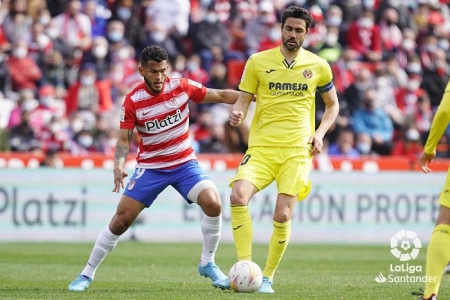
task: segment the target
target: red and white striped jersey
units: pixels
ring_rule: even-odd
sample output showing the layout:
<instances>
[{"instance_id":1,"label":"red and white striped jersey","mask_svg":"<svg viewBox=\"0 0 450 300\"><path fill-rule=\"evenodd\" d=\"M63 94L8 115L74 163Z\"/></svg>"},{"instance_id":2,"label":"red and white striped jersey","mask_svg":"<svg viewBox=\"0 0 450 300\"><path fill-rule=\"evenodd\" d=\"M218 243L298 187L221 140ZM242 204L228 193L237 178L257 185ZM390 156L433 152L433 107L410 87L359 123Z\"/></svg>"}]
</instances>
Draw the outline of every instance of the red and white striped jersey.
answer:
<instances>
[{"instance_id":1,"label":"red and white striped jersey","mask_svg":"<svg viewBox=\"0 0 450 300\"><path fill-rule=\"evenodd\" d=\"M177 166L190 160L196 159L189 136L189 112L188 101L190 100L199 103L204 99L207 89L199 83L189 79L181 78L174 79L166 78L164 86L160 93L156 94L149 90L144 82L136 86L126 97L123 103L120 121L120 128L131 130L135 128L141 138L137 156L137 168L156 169L165 169Z\"/></svg>"}]
</instances>

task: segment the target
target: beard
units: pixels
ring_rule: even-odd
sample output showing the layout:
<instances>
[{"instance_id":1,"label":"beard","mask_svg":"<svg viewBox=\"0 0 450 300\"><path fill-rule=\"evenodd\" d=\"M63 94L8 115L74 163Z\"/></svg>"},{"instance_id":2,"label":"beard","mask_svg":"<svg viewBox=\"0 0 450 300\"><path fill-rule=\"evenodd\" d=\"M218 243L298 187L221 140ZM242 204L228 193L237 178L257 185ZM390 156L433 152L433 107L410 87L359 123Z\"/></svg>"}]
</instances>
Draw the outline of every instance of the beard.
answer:
<instances>
[{"instance_id":1,"label":"beard","mask_svg":"<svg viewBox=\"0 0 450 300\"><path fill-rule=\"evenodd\" d=\"M288 40L283 37L282 39L282 43L285 49L289 51L294 52L298 50L302 46L303 42L304 41L300 41L296 43L294 44L296 45L289 45L288 42L293 40Z\"/></svg>"},{"instance_id":2,"label":"beard","mask_svg":"<svg viewBox=\"0 0 450 300\"><path fill-rule=\"evenodd\" d=\"M162 89L156 90L153 86L151 82L144 78L144 83L145 81L146 85L148 88L149 89L153 92L157 94L161 92Z\"/></svg>"}]
</instances>

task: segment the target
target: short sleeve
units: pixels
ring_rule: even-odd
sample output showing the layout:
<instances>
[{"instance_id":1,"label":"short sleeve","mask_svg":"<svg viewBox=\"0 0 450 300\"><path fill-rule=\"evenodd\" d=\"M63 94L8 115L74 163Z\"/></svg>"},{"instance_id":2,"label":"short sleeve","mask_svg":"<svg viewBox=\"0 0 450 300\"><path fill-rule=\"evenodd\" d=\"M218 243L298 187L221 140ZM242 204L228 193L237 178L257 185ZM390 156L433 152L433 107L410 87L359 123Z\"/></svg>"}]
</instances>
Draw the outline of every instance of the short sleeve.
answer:
<instances>
[{"instance_id":1,"label":"short sleeve","mask_svg":"<svg viewBox=\"0 0 450 300\"><path fill-rule=\"evenodd\" d=\"M120 129L130 129L130 130L134 129L136 122L136 118L135 107L133 102L129 96L127 95L123 103L121 111L120 120Z\"/></svg>"},{"instance_id":2,"label":"short sleeve","mask_svg":"<svg viewBox=\"0 0 450 300\"><path fill-rule=\"evenodd\" d=\"M250 57L247 61L244 69L242 74L241 81L239 85L239 90L249 93L254 94L256 93L259 84L256 69L255 63L255 59L251 56Z\"/></svg>"},{"instance_id":3,"label":"short sleeve","mask_svg":"<svg viewBox=\"0 0 450 300\"><path fill-rule=\"evenodd\" d=\"M325 93L331 90L333 86L333 77L332 70L330 66L327 61L323 60L322 66L322 70L320 79L318 83L318 87L317 88L320 93Z\"/></svg>"},{"instance_id":4,"label":"short sleeve","mask_svg":"<svg viewBox=\"0 0 450 300\"><path fill-rule=\"evenodd\" d=\"M183 89L188 95L190 100L192 100L197 103L201 103L205 97L206 96L207 88L200 83L190 79L186 79L185 78L181 79L181 84L183 88Z\"/></svg>"}]
</instances>

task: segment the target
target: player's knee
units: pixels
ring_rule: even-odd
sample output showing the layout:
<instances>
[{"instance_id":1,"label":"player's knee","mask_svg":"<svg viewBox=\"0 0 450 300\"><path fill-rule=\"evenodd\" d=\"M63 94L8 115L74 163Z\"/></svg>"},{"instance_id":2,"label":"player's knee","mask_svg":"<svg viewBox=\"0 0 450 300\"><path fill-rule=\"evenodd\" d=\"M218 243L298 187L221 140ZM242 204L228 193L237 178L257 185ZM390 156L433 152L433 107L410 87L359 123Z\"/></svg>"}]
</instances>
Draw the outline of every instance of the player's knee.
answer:
<instances>
[{"instance_id":1,"label":"player's knee","mask_svg":"<svg viewBox=\"0 0 450 300\"><path fill-rule=\"evenodd\" d=\"M237 189L233 189L233 190L230 196L230 203L232 206L239 205L246 205L247 203L246 198L242 190Z\"/></svg>"},{"instance_id":2,"label":"player's knee","mask_svg":"<svg viewBox=\"0 0 450 300\"><path fill-rule=\"evenodd\" d=\"M275 212L273 217L274 221L281 223L288 222L291 218L291 213L288 209L284 209L286 210L276 211Z\"/></svg>"},{"instance_id":3,"label":"player's knee","mask_svg":"<svg viewBox=\"0 0 450 300\"><path fill-rule=\"evenodd\" d=\"M222 205L218 191L214 188L208 188L206 189L205 189L200 193L197 201L199 205L202 209L205 214L212 217L221 215L222 209Z\"/></svg>"},{"instance_id":4,"label":"player's knee","mask_svg":"<svg viewBox=\"0 0 450 300\"><path fill-rule=\"evenodd\" d=\"M109 226L111 232L116 235L121 235L132 225L133 221L131 218L127 217L127 214L123 212L124 213L117 212L112 219Z\"/></svg>"}]
</instances>

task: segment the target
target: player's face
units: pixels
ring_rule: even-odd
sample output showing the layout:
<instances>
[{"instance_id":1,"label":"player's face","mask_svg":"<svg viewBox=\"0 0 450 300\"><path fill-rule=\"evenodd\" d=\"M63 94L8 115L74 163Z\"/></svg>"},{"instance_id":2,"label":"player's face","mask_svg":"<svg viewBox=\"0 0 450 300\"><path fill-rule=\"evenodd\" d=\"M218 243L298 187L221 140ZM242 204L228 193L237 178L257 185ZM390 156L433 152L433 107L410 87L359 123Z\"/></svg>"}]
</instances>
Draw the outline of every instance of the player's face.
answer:
<instances>
[{"instance_id":1,"label":"player's face","mask_svg":"<svg viewBox=\"0 0 450 300\"><path fill-rule=\"evenodd\" d=\"M286 20L284 25L282 29L282 42L285 49L289 51L297 51L301 47L306 36L308 32L306 29L306 22L302 19L289 17Z\"/></svg>"},{"instance_id":2,"label":"player's face","mask_svg":"<svg viewBox=\"0 0 450 300\"><path fill-rule=\"evenodd\" d=\"M160 93L164 85L165 80L167 76L168 66L167 61L158 62L152 61L148 61L143 65L139 67L139 74L143 77L146 84L149 89L156 93Z\"/></svg>"}]
</instances>

